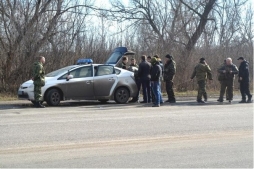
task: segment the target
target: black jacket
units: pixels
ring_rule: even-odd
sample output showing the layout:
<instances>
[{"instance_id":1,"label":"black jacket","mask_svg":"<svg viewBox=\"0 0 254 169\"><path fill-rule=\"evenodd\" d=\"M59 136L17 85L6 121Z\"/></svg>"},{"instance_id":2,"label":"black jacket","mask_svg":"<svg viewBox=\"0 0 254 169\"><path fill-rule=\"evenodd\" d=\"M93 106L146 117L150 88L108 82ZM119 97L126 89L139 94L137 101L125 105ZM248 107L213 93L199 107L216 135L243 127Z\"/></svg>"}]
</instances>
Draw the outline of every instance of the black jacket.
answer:
<instances>
[{"instance_id":1,"label":"black jacket","mask_svg":"<svg viewBox=\"0 0 254 169\"><path fill-rule=\"evenodd\" d=\"M153 64L151 71L151 81L159 81L162 73L162 69L160 65L158 63L154 65Z\"/></svg>"},{"instance_id":2,"label":"black jacket","mask_svg":"<svg viewBox=\"0 0 254 169\"><path fill-rule=\"evenodd\" d=\"M138 73L138 77L142 80L150 80L151 78L150 72L151 70L151 65L150 63L146 61L142 61L139 65Z\"/></svg>"},{"instance_id":3,"label":"black jacket","mask_svg":"<svg viewBox=\"0 0 254 169\"><path fill-rule=\"evenodd\" d=\"M249 63L245 60L240 64L239 69L239 76L238 74L239 78L242 77L242 82L249 82Z\"/></svg>"}]
</instances>

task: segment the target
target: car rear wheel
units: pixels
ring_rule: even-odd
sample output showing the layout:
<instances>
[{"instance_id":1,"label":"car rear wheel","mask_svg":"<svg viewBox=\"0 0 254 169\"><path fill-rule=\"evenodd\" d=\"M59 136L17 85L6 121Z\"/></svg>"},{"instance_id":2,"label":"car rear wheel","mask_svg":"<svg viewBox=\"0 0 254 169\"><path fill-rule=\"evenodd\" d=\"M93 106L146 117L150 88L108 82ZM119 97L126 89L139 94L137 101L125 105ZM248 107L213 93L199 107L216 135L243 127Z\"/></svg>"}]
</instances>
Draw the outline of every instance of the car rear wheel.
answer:
<instances>
[{"instance_id":1,"label":"car rear wheel","mask_svg":"<svg viewBox=\"0 0 254 169\"><path fill-rule=\"evenodd\" d=\"M60 90L54 89L52 89L48 91L47 94L47 100L46 100L48 105L52 106L56 106L59 105L61 99L61 95L59 91Z\"/></svg>"},{"instance_id":2,"label":"car rear wheel","mask_svg":"<svg viewBox=\"0 0 254 169\"><path fill-rule=\"evenodd\" d=\"M115 102L119 104L124 104L128 102L130 95L130 94L127 88L123 87L118 88L115 92L114 97Z\"/></svg>"},{"instance_id":3,"label":"car rear wheel","mask_svg":"<svg viewBox=\"0 0 254 169\"><path fill-rule=\"evenodd\" d=\"M99 99L101 100L97 100L100 101L102 103L106 103L110 100L108 99Z\"/></svg>"}]
</instances>

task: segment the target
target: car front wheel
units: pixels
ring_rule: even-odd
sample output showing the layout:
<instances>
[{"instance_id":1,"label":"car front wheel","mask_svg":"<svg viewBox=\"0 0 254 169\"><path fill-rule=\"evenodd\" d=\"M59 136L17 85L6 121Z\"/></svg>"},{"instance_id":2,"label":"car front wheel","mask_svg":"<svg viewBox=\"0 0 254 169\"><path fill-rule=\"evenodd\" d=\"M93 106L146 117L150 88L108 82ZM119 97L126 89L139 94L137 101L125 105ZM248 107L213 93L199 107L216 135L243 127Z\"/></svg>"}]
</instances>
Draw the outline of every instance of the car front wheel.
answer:
<instances>
[{"instance_id":1,"label":"car front wheel","mask_svg":"<svg viewBox=\"0 0 254 169\"><path fill-rule=\"evenodd\" d=\"M61 99L61 95L59 91L60 90L54 89L52 89L48 91L47 94L47 100L46 100L48 105L52 106L56 106L59 105Z\"/></svg>"},{"instance_id":2,"label":"car front wheel","mask_svg":"<svg viewBox=\"0 0 254 169\"><path fill-rule=\"evenodd\" d=\"M130 95L130 94L127 88L123 87L118 88L115 92L114 97L115 102L119 104L124 104L128 102Z\"/></svg>"}]
</instances>

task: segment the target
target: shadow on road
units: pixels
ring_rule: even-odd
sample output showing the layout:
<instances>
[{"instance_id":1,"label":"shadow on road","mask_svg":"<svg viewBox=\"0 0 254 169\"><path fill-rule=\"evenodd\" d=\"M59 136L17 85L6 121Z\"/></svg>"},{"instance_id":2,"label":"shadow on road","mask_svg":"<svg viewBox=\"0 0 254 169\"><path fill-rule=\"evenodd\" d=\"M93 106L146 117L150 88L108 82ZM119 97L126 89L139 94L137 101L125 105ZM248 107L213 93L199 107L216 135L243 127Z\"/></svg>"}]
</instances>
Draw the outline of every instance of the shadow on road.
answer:
<instances>
[{"instance_id":1,"label":"shadow on road","mask_svg":"<svg viewBox=\"0 0 254 169\"><path fill-rule=\"evenodd\" d=\"M128 107L141 107L139 108L146 107L152 107L153 103L135 103L121 104L117 104L113 101L110 101L106 103L102 103L98 101L64 101L58 106L54 106L59 108L74 107L79 107L98 108L105 108L110 109L108 108L115 109L124 109ZM198 103L194 100L189 100L185 99L185 100L178 101L177 103L165 103L160 106L170 106L168 107L175 106L208 106L223 105L227 105L238 104L238 101L234 101L230 104L229 102L225 102L221 103L217 102L216 99L214 99L204 104L200 103ZM27 101L12 101L10 102L4 102L0 103L0 110L16 109L25 108L34 108L33 104ZM43 104L48 108L53 108L45 103Z\"/></svg>"}]
</instances>

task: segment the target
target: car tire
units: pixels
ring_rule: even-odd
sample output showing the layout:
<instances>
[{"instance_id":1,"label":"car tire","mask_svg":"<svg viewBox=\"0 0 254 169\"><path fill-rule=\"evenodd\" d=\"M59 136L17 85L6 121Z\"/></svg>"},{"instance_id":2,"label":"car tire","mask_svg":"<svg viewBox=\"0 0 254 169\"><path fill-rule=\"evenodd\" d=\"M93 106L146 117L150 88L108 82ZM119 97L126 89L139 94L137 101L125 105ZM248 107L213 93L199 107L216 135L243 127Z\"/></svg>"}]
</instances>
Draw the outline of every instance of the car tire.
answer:
<instances>
[{"instance_id":1,"label":"car tire","mask_svg":"<svg viewBox=\"0 0 254 169\"><path fill-rule=\"evenodd\" d=\"M100 101L102 103L106 103L110 100L108 99L99 99L101 100L97 100Z\"/></svg>"},{"instance_id":2,"label":"car tire","mask_svg":"<svg viewBox=\"0 0 254 169\"><path fill-rule=\"evenodd\" d=\"M114 99L116 103L120 104L124 104L128 102L130 95L130 93L128 89L124 87L121 87L117 89L114 94Z\"/></svg>"},{"instance_id":3,"label":"car tire","mask_svg":"<svg viewBox=\"0 0 254 169\"><path fill-rule=\"evenodd\" d=\"M46 100L48 105L51 106L55 106L59 105L59 104L61 100L61 95L59 91L60 90L54 89L52 89L48 91L46 96L47 100Z\"/></svg>"}]
</instances>

